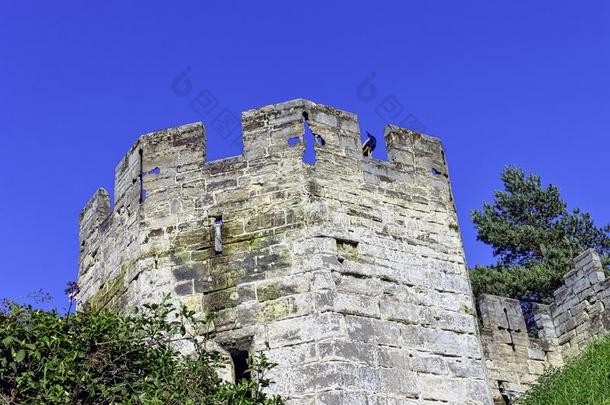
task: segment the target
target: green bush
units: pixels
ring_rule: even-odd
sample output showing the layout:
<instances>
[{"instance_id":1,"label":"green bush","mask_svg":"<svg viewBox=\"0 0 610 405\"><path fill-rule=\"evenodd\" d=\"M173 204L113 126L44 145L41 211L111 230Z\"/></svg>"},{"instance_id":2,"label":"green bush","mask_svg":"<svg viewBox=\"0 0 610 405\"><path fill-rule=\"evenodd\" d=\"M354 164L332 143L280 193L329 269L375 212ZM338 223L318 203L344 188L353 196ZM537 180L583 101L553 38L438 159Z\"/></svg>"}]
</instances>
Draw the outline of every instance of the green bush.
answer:
<instances>
[{"instance_id":1,"label":"green bush","mask_svg":"<svg viewBox=\"0 0 610 405\"><path fill-rule=\"evenodd\" d=\"M44 311L30 306L7 303L0 310L0 404L237 404L248 405L255 404L274 405L283 404L282 398L268 396L262 390L270 384L264 373L274 366L261 356L250 362L252 380L241 379L236 385L221 381L214 370L222 362L218 355L206 350L202 336L208 325L209 319L199 319L194 312L184 307L177 308L165 301L159 304L146 305L141 311L134 310L129 316L106 311L97 312L87 311L61 316L55 311ZM178 345L192 347L192 354L184 356L177 349Z\"/></svg>"},{"instance_id":2,"label":"green bush","mask_svg":"<svg viewBox=\"0 0 610 405\"><path fill-rule=\"evenodd\" d=\"M600 340L593 342L583 354L571 361L563 368L554 370L543 377L518 403L522 405L592 405L610 405L610 335Z\"/></svg>"}]
</instances>

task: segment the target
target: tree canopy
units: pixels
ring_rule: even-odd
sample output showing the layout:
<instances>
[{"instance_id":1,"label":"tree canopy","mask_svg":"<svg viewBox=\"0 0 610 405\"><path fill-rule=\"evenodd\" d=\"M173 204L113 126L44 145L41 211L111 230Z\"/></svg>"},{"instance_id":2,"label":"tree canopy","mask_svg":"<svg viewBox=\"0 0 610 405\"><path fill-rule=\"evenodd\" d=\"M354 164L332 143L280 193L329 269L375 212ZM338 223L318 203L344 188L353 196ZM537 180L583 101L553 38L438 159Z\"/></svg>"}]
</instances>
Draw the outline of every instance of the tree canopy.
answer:
<instances>
[{"instance_id":1,"label":"tree canopy","mask_svg":"<svg viewBox=\"0 0 610 405\"><path fill-rule=\"evenodd\" d=\"M478 240L490 245L497 260L496 264L489 266L478 265L470 273L474 294L487 293L528 300L536 299L544 301L549 299L554 291L561 283L562 277L571 267L572 259L582 251L588 248L596 249L604 261L606 268L610 262L610 225L597 228L589 213L575 209L570 212L557 187L550 185L544 187L541 178L535 174L527 174L520 168L509 166L501 174L504 190L496 191L493 203L484 202L482 210L474 210L471 214L473 222L478 232Z\"/></svg>"}]
</instances>

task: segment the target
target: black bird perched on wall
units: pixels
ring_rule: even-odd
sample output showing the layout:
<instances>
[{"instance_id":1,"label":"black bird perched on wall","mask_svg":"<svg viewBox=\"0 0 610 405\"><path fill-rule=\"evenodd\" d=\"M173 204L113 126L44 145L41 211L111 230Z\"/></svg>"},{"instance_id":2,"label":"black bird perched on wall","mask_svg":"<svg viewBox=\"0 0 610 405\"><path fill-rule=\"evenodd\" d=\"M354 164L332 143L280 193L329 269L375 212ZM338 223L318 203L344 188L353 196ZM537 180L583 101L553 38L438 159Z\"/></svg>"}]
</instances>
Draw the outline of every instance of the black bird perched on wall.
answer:
<instances>
[{"instance_id":1,"label":"black bird perched on wall","mask_svg":"<svg viewBox=\"0 0 610 405\"><path fill-rule=\"evenodd\" d=\"M363 143L362 150L363 156L367 156L371 155L374 150L376 146L376 138L367 131L367 140Z\"/></svg>"}]
</instances>

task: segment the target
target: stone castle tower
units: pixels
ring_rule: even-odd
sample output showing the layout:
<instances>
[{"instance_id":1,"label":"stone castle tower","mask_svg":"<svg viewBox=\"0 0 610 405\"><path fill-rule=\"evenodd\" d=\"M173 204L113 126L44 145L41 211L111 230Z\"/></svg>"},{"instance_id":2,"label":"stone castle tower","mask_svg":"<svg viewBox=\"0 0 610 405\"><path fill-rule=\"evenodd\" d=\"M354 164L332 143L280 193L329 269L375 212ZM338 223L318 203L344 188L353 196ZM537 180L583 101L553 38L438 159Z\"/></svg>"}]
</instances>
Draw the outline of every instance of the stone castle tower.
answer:
<instances>
[{"instance_id":1,"label":"stone castle tower","mask_svg":"<svg viewBox=\"0 0 610 405\"><path fill-rule=\"evenodd\" d=\"M165 293L197 310L213 313L217 344L232 358L234 369L240 370L247 353L263 352L279 366L272 371L272 391L290 397L290 404L421 404L441 401L455 404L490 403L492 397L477 328L477 320L443 151L439 139L390 125L384 130L388 162L362 156L359 123L356 115L305 100L295 100L247 111L242 116L244 150L241 156L206 162L205 129L198 123L142 135L115 169L114 205L105 189L98 190L80 215L79 302L98 307L125 308L160 299ZM303 162L305 125L326 142L315 142L316 163L312 165Z\"/></svg>"}]
</instances>

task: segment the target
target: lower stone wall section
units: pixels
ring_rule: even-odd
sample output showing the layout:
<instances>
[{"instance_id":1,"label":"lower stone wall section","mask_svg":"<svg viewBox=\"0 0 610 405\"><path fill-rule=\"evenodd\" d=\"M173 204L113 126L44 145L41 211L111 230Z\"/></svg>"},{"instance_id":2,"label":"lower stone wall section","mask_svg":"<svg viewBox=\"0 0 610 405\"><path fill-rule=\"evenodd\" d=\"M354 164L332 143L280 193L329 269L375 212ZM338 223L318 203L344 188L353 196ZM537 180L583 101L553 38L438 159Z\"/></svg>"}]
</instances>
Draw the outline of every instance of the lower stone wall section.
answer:
<instances>
[{"instance_id":1,"label":"lower stone wall section","mask_svg":"<svg viewBox=\"0 0 610 405\"><path fill-rule=\"evenodd\" d=\"M511 403L525 392L549 367L560 367L568 360L583 351L591 340L610 331L610 279L606 279L600 258L594 250L587 250L574 259L573 269L564 276L564 285L555 291L552 305L532 304L529 313L529 331L520 301L514 299L485 294L478 297L478 306L481 323L481 340L494 399L499 404Z\"/></svg>"},{"instance_id":2,"label":"lower stone wall section","mask_svg":"<svg viewBox=\"0 0 610 405\"><path fill-rule=\"evenodd\" d=\"M564 276L565 284L554 292L555 303L551 308L553 322L555 326L558 344L563 357L568 359L582 352L591 339L610 330L610 279L606 278L599 256L592 250L588 250L574 259L574 268Z\"/></svg>"}]
</instances>

